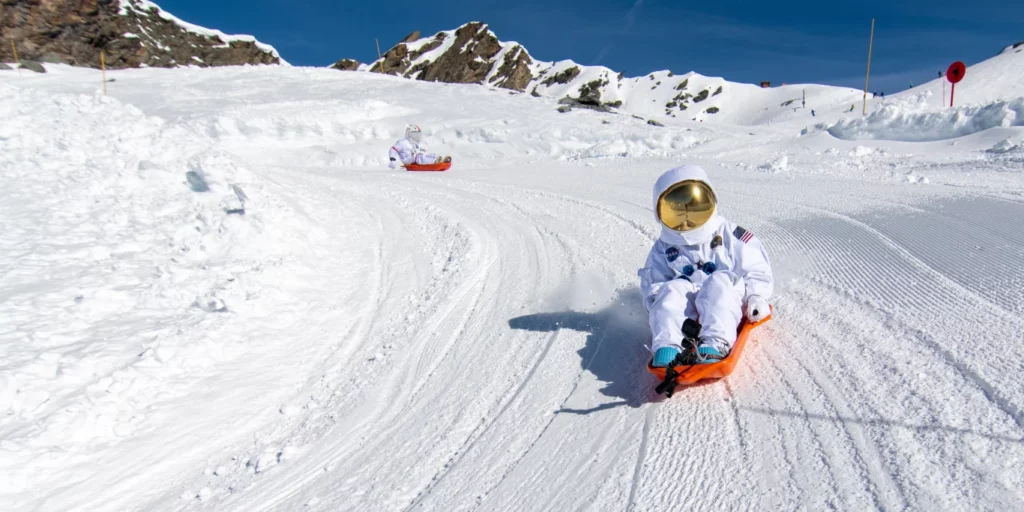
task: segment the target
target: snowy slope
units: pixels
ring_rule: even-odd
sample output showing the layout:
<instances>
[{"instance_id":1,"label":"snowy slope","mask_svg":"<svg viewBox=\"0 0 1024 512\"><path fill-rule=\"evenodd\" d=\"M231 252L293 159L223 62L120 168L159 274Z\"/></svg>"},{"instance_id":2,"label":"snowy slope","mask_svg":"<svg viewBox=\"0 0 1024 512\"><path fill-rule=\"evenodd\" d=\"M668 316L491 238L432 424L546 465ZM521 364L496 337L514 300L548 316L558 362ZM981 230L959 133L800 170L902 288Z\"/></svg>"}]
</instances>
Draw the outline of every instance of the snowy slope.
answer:
<instances>
[{"instance_id":1,"label":"snowy slope","mask_svg":"<svg viewBox=\"0 0 1024 512\"><path fill-rule=\"evenodd\" d=\"M529 71L532 78L523 90L528 93L558 99L567 97L578 99L591 89L599 91L596 102L614 106L621 112L656 119L681 119L749 125L809 116L810 109L840 110L861 99L862 93L853 89L811 84L789 85L765 89L755 85L730 82L722 78L704 76L694 72L676 76L668 70L651 73L645 76L628 78L606 67L581 65L569 60L554 62L537 61L531 58L527 50L514 41L499 42L500 51L484 63L491 69L481 84L494 88L507 88L499 77L507 53L523 52L530 60ZM458 31L480 24L472 22L453 30L445 31L407 43L401 43L414 58L409 61L406 76L414 79L421 78L423 67L452 51L466 52L482 38L498 38L486 25L482 25L478 34L463 46L455 46ZM359 66L360 71L368 72L387 58ZM441 45L422 53L418 52L440 38ZM805 97L807 102L806 108L801 102Z\"/></svg>"},{"instance_id":2,"label":"snowy slope","mask_svg":"<svg viewBox=\"0 0 1024 512\"><path fill-rule=\"evenodd\" d=\"M878 139L908 141L937 141L961 137L994 129L1024 126L1024 49L1010 47L1000 54L968 68L964 78L957 86L954 108L948 106L950 88L948 82L943 97L942 83L938 80L874 103L871 113L865 117L855 116L843 118L828 127L828 132L837 137L847 139ZM1004 150L1016 145L1013 138L999 140Z\"/></svg>"},{"instance_id":3,"label":"snowy slope","mask_svg":"<svg viewBox=\"0 0 1024 512\"><path fill-rule=\"evenodd\" d=\"M969 65L963 79L957 85L954 99L957 106L966 105L975 105L1010 100L1024 96L1024 46L1014 48L1010 46L997 55L978 63ZM949 106L950 83L943 77L902 92L895 96L907 97L919 95L925 92L930 93L931 105L938 107ZM943 89L946 93L943 102Z\"/></svg>"},{"instance_id":4,"label":"snowy slope","mask_svg":"<svg viewBox=\"0 0 1024 512\"><path fill-rule=\"evenodd\" d=\"M1024 148L1016 125L928 143L838 139L803 116L747 128L671 119L663 129L626 116L586 111L554 112L555 100L474 86L425 83L372 74L286 67L117 71L107 99L98 95L100 73L55 65L47 75L0 73L0 175L7 184L0 198L0 508L7 510L741 510L1022 510L1024 481L1023 239L1014 227L1024 213ZM729 380L682 391L668 402L652 396L653 381L643 369L649 339L635 273L658 231L649 209L651 182L680 161L705 165L719 188L724 213L766 241L777 276L776 318L758 333ZM423 175L385 170L386 150L409 121L424 125L433 149L456 156L451 172ZM188 172L204 174L211 191L196 192Z\"/></svg>"}]
</instances>

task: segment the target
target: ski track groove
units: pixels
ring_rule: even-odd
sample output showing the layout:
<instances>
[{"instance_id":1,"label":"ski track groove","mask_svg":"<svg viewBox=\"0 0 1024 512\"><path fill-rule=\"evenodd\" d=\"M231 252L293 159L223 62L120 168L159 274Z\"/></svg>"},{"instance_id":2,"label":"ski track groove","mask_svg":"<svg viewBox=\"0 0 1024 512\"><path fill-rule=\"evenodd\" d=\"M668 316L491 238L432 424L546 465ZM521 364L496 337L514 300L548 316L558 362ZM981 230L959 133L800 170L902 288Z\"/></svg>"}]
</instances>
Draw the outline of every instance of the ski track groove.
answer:
<instances>
[{"instance_id":1,"label":"ski track groove","mask_svg":"<svg viewBox=\"0 0 1024 512\"><path fill-rule=\"evenodd\" d=\"M880 509L888 509L879 490L884 487L895 490L899 490L898 494L902 503L897 508L906 509L907 500L902 488L892 479L893 471L871 471L871 465L876 466L881 469L887 469L887 464L871 439L857 440L846 421L839 421L838 423L844 437L852 446L857 457L862 476L868 484L874 506ZM835 418L843 418L836 405L848 406L837 394L828 392L823 381L819 380L816 373L810 370L806 361L796 358L795 362L801 371L797 377L810 385L793 389L815 390L822 399L821 403ZM802 406L805 416L804 420L809 430L815 431L815 437L823 456L827 456L820 438L814 428L811 419L805 415L812 409L809 402L797 396ZM826 464L831 474L836 497L842 496L833 471L834 464ZM774 366L778 364L773 357L768 356Z\"/></svg>"},{"instance_id":2,"label":"ski track groove","mask_svg":"<svg viewBox=\"0 0 1024 512\"><path fill-rule=\"evenodd\" d=\"M649 403L645 412L641 440L631 482L626 508L626 512L630 512L634 510L637 492L639 485L642 472L646 459L651 429L656 419L658 408Z\"/></svg>"},{"instance_id":3,"label":"ski track groove","mask_svg":"<svg viewBox=\"0 0 1024 512\"><path fill-rule=\"evenodd\" d=\"M429 483L404 510L410 510L421 505L422 501L430 496L431 491L460 463L463 458L487 432L505 413L513 403L515 403L521 393L530 382L536 371L544 361L550 349L559 336L559 331L555 331L550 335L541 353L536 359L523 379L517 386L512 396L502 405L500 410L490 420L485 426L479 427L479 433L474 431L451 459L445 464L444 469L433 477Z\"/></svg>"},{"instance_id":4,"label":"ski track groove","mask_svg":"<svg viewBox=\"0 0 1024 512\"><path fill-rule=\"evenodd\" d=\"M529 454L559 416L553 413L550 418L540 432L529 445L504 472L496 484L487 490L483 495L488 496L503 483L507 478ZM557 407L560 411L575 393L583 376L589 367L589 362L587 367L580 369L573 382L571 389ZM591 358L591 362L595 359L607 335L607 331L605 331L598 343ZM477 508L483 504L479 503Z\"/></svg>"}]
</instances>

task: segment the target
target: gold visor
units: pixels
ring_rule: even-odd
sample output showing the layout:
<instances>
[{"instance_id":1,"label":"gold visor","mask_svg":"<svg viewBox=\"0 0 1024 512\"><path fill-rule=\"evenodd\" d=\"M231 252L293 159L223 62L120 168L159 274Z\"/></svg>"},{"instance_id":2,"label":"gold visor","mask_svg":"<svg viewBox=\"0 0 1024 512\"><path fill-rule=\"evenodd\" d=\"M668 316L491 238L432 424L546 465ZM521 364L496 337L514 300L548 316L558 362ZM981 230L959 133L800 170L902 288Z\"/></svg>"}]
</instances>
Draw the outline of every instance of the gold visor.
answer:
<instances>
[{"instance_id":1,"label":"gold visor","mask_svg":"<svg viewBox=\"0 0 1024 512\"><path fill-rule=\"evenodd\" d=\"M714 214L716 210L716 199L713 192L707 184L696 180L687 180L676 184L671 187L659 197L657 208L657 214L660 221L668 228L680 232L687 232L703 226Z\"/></svg>"}]
</instances>

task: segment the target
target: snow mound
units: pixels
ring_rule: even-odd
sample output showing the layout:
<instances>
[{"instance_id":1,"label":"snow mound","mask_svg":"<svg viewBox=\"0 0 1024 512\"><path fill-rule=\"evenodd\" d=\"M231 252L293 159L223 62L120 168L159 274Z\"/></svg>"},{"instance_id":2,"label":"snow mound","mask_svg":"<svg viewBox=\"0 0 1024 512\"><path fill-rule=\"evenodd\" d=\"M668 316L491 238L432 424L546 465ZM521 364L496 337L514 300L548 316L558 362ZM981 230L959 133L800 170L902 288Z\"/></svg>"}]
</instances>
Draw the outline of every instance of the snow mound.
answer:
<instances>
[{"instance_id":1,"label":"snow mound","mask_svg":"<svg viewBox=\"0 0 1024 512\"><path fill-rule=\"evenodd\" d=\"M940 110L927 106L932 93L927 92L913 96L888 101L866 117L842 119L827 129L836 138L851 140L862 140L869 139L918 142L946 140L965 136L993 128L1024 126L1024 97L1006 101L998 101L976 106L966 106Z\"/></svg>"},{"instance_id":2,"label":"snow mound","mask_svg":"<svg viewBox=\"0 0 1024 512\"><path fill-rule=\"evenodd\" d=\"M761 170L774 173L778 173L787 170L789 162L788 156L784 155L759 166Z\"/></svg>"},{"instance_id":3,"label":"snow mound","mask_svg":"<svg viewBox=\"0 0 1024 512\"><path fill-rule=\"evenodd\" d=\"M93 477L80 463L118 454L108 448L131 442L169 419L154 412L163 404L190 394L201 376L251 349L248 336L216 332L226 323L260 314L253 296L274 297L266 288L264 268L303 245L286 239L293 228L280 227L266 213L288 211L266 193L263 182L231 157L204 148L201 139L158 118L146 116L138 108L101 95L55 94L0 85L0 143L0 177L6 185L0 195L0 313L5 327L0 330L0 437L6 444L0 462L0 492L12 510L32 508L22 501L45 490ZM126 480L116 476L102 486Z\"/></svg>"}]
</instances>

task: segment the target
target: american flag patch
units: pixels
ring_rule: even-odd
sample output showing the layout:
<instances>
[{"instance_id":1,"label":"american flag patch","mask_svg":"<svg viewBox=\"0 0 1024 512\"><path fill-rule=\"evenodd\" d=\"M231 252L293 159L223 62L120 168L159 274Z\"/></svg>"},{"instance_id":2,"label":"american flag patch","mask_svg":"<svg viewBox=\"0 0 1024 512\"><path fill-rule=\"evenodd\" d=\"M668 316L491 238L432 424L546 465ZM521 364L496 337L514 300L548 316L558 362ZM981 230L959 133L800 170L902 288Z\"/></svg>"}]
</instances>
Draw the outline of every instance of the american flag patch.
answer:
<instances>
[{"instance_id":1,"label":"american flag patch","mask_svg":"<svg viewBox=\"0 0 1024 512\"><path fill-rule=\"evenodd\" d=\"M736 238L745 243L749 242L753 237L753 233L739 226L737 226L733 233Z\"/></svg>"}]
</instances>

